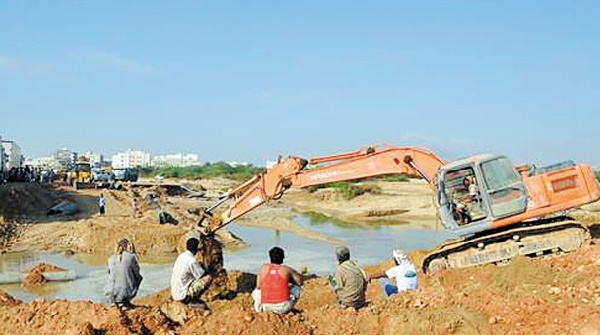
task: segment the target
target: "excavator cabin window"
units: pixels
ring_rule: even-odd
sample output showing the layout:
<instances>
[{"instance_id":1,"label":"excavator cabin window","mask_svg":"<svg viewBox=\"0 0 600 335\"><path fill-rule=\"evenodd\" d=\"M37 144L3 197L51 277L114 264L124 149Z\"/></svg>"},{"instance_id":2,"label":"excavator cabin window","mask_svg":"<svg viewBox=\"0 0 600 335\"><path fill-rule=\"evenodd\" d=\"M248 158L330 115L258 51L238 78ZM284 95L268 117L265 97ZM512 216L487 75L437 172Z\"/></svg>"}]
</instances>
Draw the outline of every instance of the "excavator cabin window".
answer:
<instances>
[{"instance_id":1,"label":"excavator cabin window","mask_svg":"<svg viewBox=\"0 0 600 335\"><path fill-rule=\"evenodd\" d=\"M473 168L469 167L451 171L446 174L445 187L445 192L449 200L448 204L453 217L459 226L463 226L486 218L487 215L482 203L482 200L478 182L475 176Z\"/></svg>"}]
</instances>

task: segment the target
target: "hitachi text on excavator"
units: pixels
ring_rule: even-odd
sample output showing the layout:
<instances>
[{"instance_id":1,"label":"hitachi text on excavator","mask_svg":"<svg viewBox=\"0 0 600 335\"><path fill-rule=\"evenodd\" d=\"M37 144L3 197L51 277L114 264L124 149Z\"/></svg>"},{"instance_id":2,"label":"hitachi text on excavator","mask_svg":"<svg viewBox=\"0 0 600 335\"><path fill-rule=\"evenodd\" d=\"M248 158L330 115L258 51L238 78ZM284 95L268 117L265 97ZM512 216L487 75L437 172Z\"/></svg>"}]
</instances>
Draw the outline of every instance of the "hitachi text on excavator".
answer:
<instances>
[{"instance_id":1,"label":"hitachi text on excavator","mask_svg":"<svg viewBox=\"0 0 600 335\"><path fill-rule=\"evenodd\" d=\"M431 272L447 268L460 268L490 263L502 263L518 255L537 255L553 252L567 252L578 248L591 236L588 228L566 215L567 211L600 199L600 187L589 165L565 162L542 168L527 166L515 167L504 155L482 154L446 163L435 154L427 150L413 147L369 147L357 151L315 158L308 160L291 156L278 161L276 165L260 173L230 192L218 202L207 210L208 215L230 199L230 205L221 214L219 220L213 220L213 230L219 229L248 212L270 200L279 198L291 187L301 188L339 181L352 180L389 174L404 174L425 179L432 188L439 219L444 227L453 231L462 237L445 243L425 257L422 266L423 272Z\"/></svg>"}]
</instances>

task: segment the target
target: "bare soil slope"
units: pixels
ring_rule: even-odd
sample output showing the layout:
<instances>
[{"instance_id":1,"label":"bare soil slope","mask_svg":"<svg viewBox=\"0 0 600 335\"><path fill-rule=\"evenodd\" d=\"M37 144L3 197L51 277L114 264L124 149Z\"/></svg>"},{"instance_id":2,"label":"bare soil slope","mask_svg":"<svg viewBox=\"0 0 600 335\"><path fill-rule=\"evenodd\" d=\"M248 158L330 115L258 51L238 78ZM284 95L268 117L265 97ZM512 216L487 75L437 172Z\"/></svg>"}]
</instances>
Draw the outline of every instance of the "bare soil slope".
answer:
<instances>
[{"instance_id":1,"label":"bare soil slope","mask_svg":"<svg viewBox=\"0 0 600 335\"><path fill-rule=\"evenodd\" d=\"M503 267L492 265L468 269L444 271L431 276L419 274L420 290L394 296L390 299L383 299L376 284L369 285L367 293L370 305L357 311L350 309L339 309L325 278L311 278L306 281L295 314L280 316L253 312L250 293L254 279L253 274L233 273L229 275L229 286L238 292L232 300L217 300L209 302L211 313L205 317L202 310L194 310L170 301L168 289L138 300L138 308L122 313L115 308L87 302L45 301L41 300L23 304L4 294L0 294L0 330L12 334L127 334L131 333L156 334L417 334L597 334L597 321L600 316L600 248L596 245L589 245L569 255L532 259L520 258ZM370 273L390 266L390 262L365 268Z\"/></svg>"}]
</instances>

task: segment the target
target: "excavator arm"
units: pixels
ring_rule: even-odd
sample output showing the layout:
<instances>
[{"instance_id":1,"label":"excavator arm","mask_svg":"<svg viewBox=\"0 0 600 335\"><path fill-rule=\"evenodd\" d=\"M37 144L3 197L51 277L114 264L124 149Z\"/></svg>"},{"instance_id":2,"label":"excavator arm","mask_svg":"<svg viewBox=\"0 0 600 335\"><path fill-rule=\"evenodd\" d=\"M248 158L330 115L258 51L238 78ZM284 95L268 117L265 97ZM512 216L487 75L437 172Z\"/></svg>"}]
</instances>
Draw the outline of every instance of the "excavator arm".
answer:
<instances>
[{"instance_id":1,"label":"excavator arm","mask_svg":"<svg viewBox=\"0 0 600 335\"><path fill-rule=\"evenodd\" d=\"M291 187L301 188L341 181L358 179L389 174L405 174L424 178L435 189L437 171L445 164L437 155L425 149L410 147L391 147L385 148L369 147L357 151L330 156L316 157L309 160L291 156L279 161L275 166L260 173L230 192L218 202L207 210L208 214L228 200L233 200L229 207L223 212L219 220L213 220L213 230L217 230L259 206L270 200L279 198ZM317 167L306 169L309 162Z\"/></svg>"}]
</instances>

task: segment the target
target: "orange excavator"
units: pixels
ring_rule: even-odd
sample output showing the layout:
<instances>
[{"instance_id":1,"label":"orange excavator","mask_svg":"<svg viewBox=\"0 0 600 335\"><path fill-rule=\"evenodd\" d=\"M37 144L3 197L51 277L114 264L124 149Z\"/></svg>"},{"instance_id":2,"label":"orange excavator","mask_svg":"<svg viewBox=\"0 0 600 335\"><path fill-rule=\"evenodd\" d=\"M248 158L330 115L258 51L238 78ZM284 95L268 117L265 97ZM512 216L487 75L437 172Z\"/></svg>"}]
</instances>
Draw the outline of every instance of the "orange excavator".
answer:
<instances>
[{"instance_id":1,"label":"orange excavator","mask_svg":"<svg viewBox=\"0 0 600 335\"><path fill-rule=\"evenodd\" d=\"M303 188L310 186L391 174L403 174L420 177L427 181L434 191L438 217L444 227L457 233L460 238L446 242L424 258L422 268L425 273L447 268L460 268L489 263L502 263L517 255L539 255L552 252L567 252L578 248L591 236L588 228L565 214L569 210L600 199L600 187L589 165L573 163L569 161L541 168L527 165L516 167L505 157L500 155L482 154L451 162L445 162L435 154L427 150L413 147L369 147L357 151L315 158L308 160L290 156L278 162L230 192L205 212L209 214L229 200L233 200L228 208L224 210L210 229L217 230L255 208L272 199L278 199L291 187Z\"/></svg>"}]
</instances>

